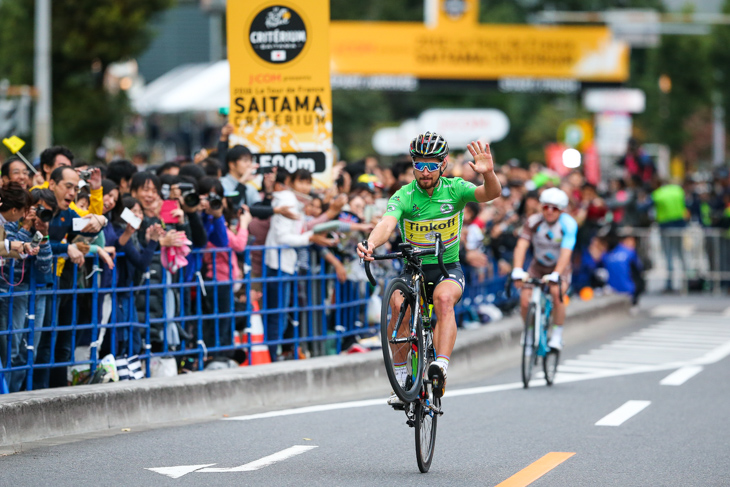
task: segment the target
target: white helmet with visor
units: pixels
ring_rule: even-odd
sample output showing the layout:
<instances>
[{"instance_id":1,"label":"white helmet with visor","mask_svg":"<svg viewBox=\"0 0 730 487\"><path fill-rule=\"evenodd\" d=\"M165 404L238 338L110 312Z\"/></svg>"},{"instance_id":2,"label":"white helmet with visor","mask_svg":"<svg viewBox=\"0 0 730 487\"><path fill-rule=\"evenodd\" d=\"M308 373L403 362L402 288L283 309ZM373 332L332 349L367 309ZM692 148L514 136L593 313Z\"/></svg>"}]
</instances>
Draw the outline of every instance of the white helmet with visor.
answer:
<instances>
[{"instance_id":1,"label":"white helmet with visor","mask_svg":"<svg viewBox=\"0 0 730 487\"><path fill-rule=\"evenodd\" d=\"M544 205L552 205L556 207L562 211L568 206L569 200L568 195L563 191L557 188L550 188L543 191L539 199L540 203Z\"/></svg>"}]
</instances>

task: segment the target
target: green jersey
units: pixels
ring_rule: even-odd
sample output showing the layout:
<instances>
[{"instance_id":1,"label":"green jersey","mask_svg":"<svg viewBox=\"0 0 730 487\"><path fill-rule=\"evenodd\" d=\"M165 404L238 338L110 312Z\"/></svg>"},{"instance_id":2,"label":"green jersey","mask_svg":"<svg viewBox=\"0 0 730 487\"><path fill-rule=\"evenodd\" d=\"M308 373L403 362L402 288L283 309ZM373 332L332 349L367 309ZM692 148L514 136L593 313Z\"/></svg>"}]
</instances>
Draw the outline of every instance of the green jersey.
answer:
<instances>
[{"instance_id":1,"label":"green jersey","mask_svg":"<svg viewBox=\"0 0 730 487\"><path fill-rule=\"evenodd\" d=\"M412 244L414 248L432 248L435 244L435 235L439 232L445 246L444 263L459 263L459 245L463 220L463 209L467 202L476 202L475 194L476 186L460 178L447 178L441 177L431 197L422 189L415 180L401 188L390 198L385 215L392 216L399 220L400 231L405 242ZM423 257L423 264L436 264L438 259L434 256Z\"/></svg>"}]
</instances>

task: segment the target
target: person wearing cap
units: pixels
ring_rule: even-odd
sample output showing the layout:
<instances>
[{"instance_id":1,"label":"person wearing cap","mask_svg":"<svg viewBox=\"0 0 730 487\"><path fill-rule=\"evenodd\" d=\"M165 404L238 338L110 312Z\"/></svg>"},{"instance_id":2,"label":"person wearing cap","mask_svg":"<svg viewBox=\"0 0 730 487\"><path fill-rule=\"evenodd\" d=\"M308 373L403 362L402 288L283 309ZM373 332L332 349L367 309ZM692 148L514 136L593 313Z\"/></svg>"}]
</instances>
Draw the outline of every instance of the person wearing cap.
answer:
<instances>
[{"instance_id":1,"label":"person wearing cap","mask_svg":"<svg viewBox=\"0 0 730 487\"><path fill-rule=\"evenodd\" d=\"M531 216L524 225L514 252L514 267L511 275L516 287L521 289L521 311L523 319L526 318L532 292L532 288L523 284L523 279L527 278L542 279L550 282L554 308L553 319L554 324L548 346L558 350L562 350L562 327L565 317L565 306L560 300L558 294L558 285L562 286L562 293L566 292L571 280L571 256L576 243L578 227L576 220L565 212L569 202L568 194L557 188L550 188L543 191L540 197L542 212ZM527 251L531 245L533 249L533 259L526 272L523 268ZM533 335L527 333L528 346Z\"/></svg>"}]
</instances>

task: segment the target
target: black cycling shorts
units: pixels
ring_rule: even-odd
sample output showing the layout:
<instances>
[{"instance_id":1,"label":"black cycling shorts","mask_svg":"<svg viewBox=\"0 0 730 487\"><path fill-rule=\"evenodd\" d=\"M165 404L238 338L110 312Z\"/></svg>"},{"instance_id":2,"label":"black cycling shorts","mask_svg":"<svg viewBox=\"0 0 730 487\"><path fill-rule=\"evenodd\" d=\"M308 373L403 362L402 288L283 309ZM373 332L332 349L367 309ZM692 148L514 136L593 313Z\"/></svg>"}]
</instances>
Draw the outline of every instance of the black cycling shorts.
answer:
<instances>
[{"instance_id":1,"label":"black cycling shorts","mask_svg":"<svg viewBox=\"0 0 730 487\"><path fill-rule=\"evenodd\" d=\"M465 286L465 280L463 271L459 263L450 263L444 265L449 274L449 278L444 277L438 264L431 264L423 265L422 267L426 284L426 292L428 297L428 301L432 304L433 292L436 286L440 283L447 280L452 281L461 288L462 294Z\"/></svg>"}]
</instances>

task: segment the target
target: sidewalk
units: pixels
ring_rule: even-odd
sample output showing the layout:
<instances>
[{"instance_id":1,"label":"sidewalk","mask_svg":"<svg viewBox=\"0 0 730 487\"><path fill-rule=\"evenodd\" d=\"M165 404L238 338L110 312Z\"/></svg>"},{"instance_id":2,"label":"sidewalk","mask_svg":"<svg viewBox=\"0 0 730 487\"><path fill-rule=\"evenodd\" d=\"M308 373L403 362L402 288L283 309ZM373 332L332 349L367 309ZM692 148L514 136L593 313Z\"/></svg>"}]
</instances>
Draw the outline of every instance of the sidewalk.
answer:
<instances>
[{"instance_id":1,"label":"sidewalk","mask_svg":"<svg viewBox=\"0 0 730 487\"><path fill-rule=\"evenodd\" d=\"M17 393L0 396L0 445L21 452L23 443L49 438L145 425L160 425L186 420L204 421L217 419L221 416L300 406L323 401L342 401L365 396L382 394L384 403L391 390L382 363L382 354L379 350L368 353L324 357L307 360L280 362L275 364L181 375L175 377L69 387ZM453 355L456 359L449 369L450 384L454 384L474 378L483 371L502 367L519 359L518 346L523 324L517 315L475 330L460 330ZM573 301L568 308L565 337L567 346L601 334L628 323L630 301L627 297L615 295L598 298L590 302Z\"/></svg>"}]
</instances>

